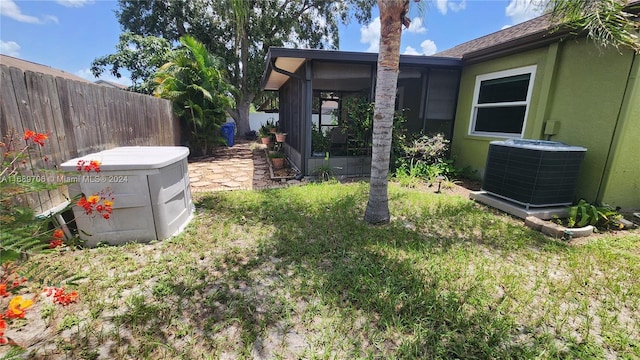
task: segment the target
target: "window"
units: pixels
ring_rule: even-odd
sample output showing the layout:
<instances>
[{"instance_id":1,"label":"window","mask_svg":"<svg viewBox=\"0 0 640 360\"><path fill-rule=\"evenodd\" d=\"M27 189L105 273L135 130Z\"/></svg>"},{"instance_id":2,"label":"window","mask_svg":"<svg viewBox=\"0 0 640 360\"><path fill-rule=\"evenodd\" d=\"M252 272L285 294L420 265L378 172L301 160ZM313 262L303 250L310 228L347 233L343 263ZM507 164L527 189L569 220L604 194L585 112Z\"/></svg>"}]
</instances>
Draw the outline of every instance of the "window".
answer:
<instances>
[{"instance_id":1,"label":"window","mask_svg":"<svg viewBox=\"0 0 640 360\"><path fill-rule=\"evenodd\" d=\"M477 76L474 92L473 105L471 116L470 134L475 135L506 137L522 137L524 130L535 77L536 66L526 67Z\"/></svg>"}]
</instances>

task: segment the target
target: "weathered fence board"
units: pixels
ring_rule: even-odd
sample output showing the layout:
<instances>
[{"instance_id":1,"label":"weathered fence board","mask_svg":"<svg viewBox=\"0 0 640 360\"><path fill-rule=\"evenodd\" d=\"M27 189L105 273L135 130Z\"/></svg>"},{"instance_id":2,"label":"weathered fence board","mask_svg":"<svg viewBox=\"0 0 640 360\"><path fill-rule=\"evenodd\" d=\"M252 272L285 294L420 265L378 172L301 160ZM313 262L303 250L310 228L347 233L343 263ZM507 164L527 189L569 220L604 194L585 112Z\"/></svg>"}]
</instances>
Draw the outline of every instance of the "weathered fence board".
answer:
<instances>
[{"instance_id":1,"label":"weathered fence board","mask_svg":"<svg viewBox=\"0 0 640 360\"><path fill-rule=\"evenodd\" d=\"M12 128L19 136L27 129L49 134L49 139L43 147L36 149L30 154L29 163L32 168L52 169L72 158L120 146L136 145L143 146L177 145L180 138L178 120L174 115L169 101L150 96L102 86L0 65L0 136L5 136ZM67 198L65 188L58 191L44 192L28 199L36 211L44 211L58 205Z\"/></svg>"}]
</instances>

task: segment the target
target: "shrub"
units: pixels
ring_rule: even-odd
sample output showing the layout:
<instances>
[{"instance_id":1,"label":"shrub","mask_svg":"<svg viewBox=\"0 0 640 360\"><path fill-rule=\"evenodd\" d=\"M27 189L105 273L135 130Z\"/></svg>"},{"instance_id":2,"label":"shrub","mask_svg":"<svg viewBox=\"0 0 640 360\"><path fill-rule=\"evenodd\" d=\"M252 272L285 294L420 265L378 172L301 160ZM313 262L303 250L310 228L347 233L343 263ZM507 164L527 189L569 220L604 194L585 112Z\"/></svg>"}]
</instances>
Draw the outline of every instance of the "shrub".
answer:
<instances>
[{"instance_id":1,"label":"shrub","mask_svg":"<svg viewBox=\"0 0 640 360\"><path fill-rule=\"evenodd\" d=\"M619 221L622 217L616 210L607 205L597 206L582 199L575 205L569 208L569 212L568 223L569 227L583 227L590 224L600 230L620 229L621 225Z\"/></svg>"}]
</instances>

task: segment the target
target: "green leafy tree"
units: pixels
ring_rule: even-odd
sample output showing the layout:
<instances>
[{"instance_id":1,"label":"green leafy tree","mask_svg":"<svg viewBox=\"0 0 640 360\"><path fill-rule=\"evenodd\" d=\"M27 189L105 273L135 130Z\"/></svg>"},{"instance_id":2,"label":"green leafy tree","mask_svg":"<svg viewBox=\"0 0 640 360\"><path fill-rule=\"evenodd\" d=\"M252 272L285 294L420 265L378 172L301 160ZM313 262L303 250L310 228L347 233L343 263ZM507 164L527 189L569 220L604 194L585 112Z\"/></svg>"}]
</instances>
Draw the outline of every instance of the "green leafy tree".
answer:
<instances>
[{"instance_id":1,"label":"green leafy tree","mask_svg":"<svg viewBox=\"0 0 640 360\"><path fill-rule=\"evenodd\" d=\"M157 36L172 42L184 35L190 35L202 42L211 52L223 60L227 67L231 82L237 87L238 91L234 93L236 107L228 109L229 114L235 119L239 133L249 130L249 111L251 103L259 92L259 84L264 67L264 59L270 46L282 46L316 48L336 48L338 43L338 20L348 20L348 3L325 0L292 0L284 1L240 0L119 0L119 9L116 14L123 29L139 36Z\"/></svg>"},{"instance_id":2,"label":"green leafy tree","mask_svg":"<svg viewBox=\"0 0 640 360\"><path fill-rule=\"evenodd\" d=\"M172 49L171 43L166 39L157 37L136 35L130 32L125 32L120 35L115 54L108 55L97 58L92 62L91 69L94 76L98 77L109 67L109 73L120 79L122 69L127 69L130 73L133 84L131 88L134 91L149 94L153 93L153 76L159 67L168 62Z\"/></svg>"},{"instance_id":3,"label":"green leafy tree","mask_svg":"<svg viewBox=\"0 0 640 360\"><path fill-rule=\"evenodd\" d=\"M226 82L220 60L208 52L203 44L190 36L183 36L179 41L184 47L171 52L170 61L160 67L155 76L156 86L155 92L157 96L172 100L174 110L181 120L183 130L188 136L189 147L194 155L208 154L217 144L224 143L224 139L220 135L220 127L226 120L226 114L225 110L233 105L231 94L234 89Z\"/></svg>"}]
</instances>

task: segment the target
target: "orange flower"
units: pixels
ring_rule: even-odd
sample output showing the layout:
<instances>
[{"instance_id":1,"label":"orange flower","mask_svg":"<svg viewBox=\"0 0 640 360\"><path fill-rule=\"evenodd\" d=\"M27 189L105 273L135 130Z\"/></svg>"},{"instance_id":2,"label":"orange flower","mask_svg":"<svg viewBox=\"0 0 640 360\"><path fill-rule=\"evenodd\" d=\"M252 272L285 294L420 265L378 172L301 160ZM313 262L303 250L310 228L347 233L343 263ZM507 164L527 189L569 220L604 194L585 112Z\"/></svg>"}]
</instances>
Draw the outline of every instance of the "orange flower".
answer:
<instances>
[{"instance_id":1,"label":"orange flower","mask_svg":"<svg viewBox=\"0 0 640 360\"><path fill-rule=\"evenodd\" d=\"M96 160L91 160L89 165L95 172L99 173L100 171L101 162Z\"/></svg>"},{"instance_id":2,"label":"orange flower","mask_svg":"<svg viewBox=\"0 0 640 360\"><path fill-rule=\"evenodd\" d=\"M8 318L24 318L25 311L33 305L33 300L29 299L25 299L20 296L16 296L9 301L8 309L5 314Z\"/></svg>"},{"instance_id":3,"label":"orange flower","mask_svg":"<svg viewBox=\"0 0 640 360\"><path fill-rule=\"evenodd\" d=\"M44 146L44 142L48 139L48 135L46 134L41 133L37 133L33 139L34 142L39 144L40 146Z\"/></svg>"},{"instance_id":4,"label":"orange flower","mask_svg":"<svg viewBox=\"0 0 640 360\"><path fill-rule=\"evenodd\" d=\"M106 207L111 207L113 205L113 201L108 200L104 200L104 202L103 202Z\"/></svg>"},{"instance_id":5,"label":"orange flower","mask_svg":"<svg viewBox=\"0 0 640 360\"><path fill-rule=\"evenodd\" d=\"M60 229L55 229L53 233L53 237L57 239L65 238L64 237L64 232Z\"/></svg>"},{"instance_id":6,"label":"orange flower","mask_svg":"<svg viewBox=\"0 0 640 360\"><path fill-rule=\"evenodd\" d=\"M36 133L34 131L30 130L25 130L24 135L24 140L28 140L34 137L35 137Z\"/></svg>"},{"instance_id":7,"label":"orange flower","mask_svg":"<svg viewBox=\"0 0 640 360\"><path fill-rule=\"evenodd\" d=\"M11 293L7 292L7 284L5 283L0 283L0 296L4 297L8 297L10 294Z\"/></svg>"},{"instance_id":8,"label":"orange flower","mask_svg":"<svg viewBox=\"0 0 640 360\"><path fill-rule=\"evenodd\" d=\"M96 172L97 173L101 172L100 171L101 162L97 160L91 160L87 162L88 161L82 160L78 160L77 165L77 169L78 171L82 171L91 172L92 170Z\"/></svg>"},{"instance_id":9,"label":"orange flower","mask_svg":"<svg viewBox=\"0 0 640 360\"><path fill-rule=\"evenodd\" d=\"M48 135L44 133L37 133L31 130L25 130L24 135L24 140L26 141L31 140L41 146L44 146L44 142L48 139Z\"/></svg>"},{"instance_id":10,"label":"orange flower","mask_svg":"<svg viewBox=\"0 0 640 360\"><path fill-rule=\"evenodd\" d=\"M92 195L87 198L87 202L90 204L95 204L99 202L100 200L100 196L94 195Z\"/></svg>"}]
</instances>

